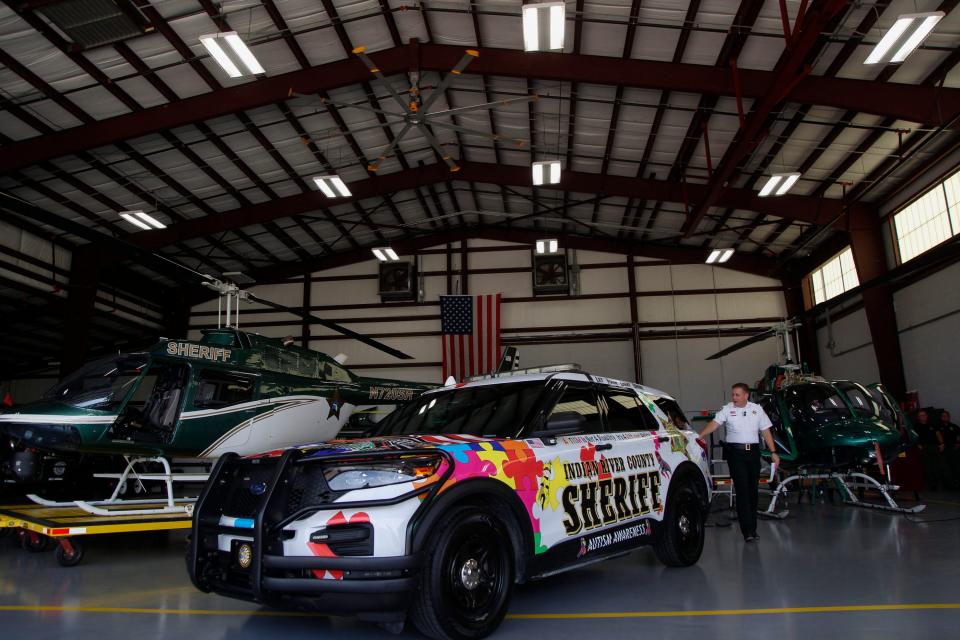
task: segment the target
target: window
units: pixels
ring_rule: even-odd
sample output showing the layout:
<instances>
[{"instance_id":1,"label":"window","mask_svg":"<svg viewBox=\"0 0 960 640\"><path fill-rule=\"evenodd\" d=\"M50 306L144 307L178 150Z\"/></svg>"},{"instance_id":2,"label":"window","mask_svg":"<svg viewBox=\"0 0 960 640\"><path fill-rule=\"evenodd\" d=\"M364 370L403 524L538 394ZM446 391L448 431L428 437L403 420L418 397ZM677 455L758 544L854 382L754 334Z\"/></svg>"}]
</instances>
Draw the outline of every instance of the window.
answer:
<instances>
[{"instance_id":1,"label":"window","mask_svg":"<svg viewBox=\"0 0 960 640\"><path fill-rule=\"evenodd\" d=\"M394 411L378 424L376 436L395 436L417 434L463 434L487 437L511 438L516 436L525 423L530 412L543 390L543 383L535 382L470 386L428 393Z\"/></svg>"},{"instance_id":2,"label":"window","mask_svg":"<svg viewBox=\"0 0 960 640\"><path fill-rule=\"evenodd\" d=\"M901 264L960 233L960 170L939 183L894 215L893 219Z\"/></svg>"},{"instance_id":3,"label":"window","mask_svg":"<svg viewBox=\"0 0 960 640\"><path fill-rule=\"evenodd\" d=\"M252 399L254 383L252 378L230 374L226 372L202 371L193 400L193 407L198 408L218 408L241 403Z\"/></svg>"},{"instance_id":4,"label":"window","mask_svg":"<svg viewBox=\"0 0 960 640\"><path fill-rule=\"evenodd\" d=\"M852 418L852 415L837 390L829 384L823 383L811 383L790 386L785 394L784 400L795 435L801 435L810 430L822 427L833 422Z\"/></svg>"},{"instance_id":5,"label":"window","mask_svg":"<svg viewBox=\"0 0 960 640\"><path fill-rule=\"evenodd\" d=\"M613 432L647 430L658 430L657 421L647 408L641 405L634 394L622 390L608 389L603 392L607 407L607 416L608 430Z\"/></svg>"},{"instance_id":6,"label":"window","mask_svg":"<svg viewBox=\"0 0 960 640\"><path fill-rule=\"evenodd\" d=\"M573 413L582 415L585 419L581 433L602 433L603 431L595 393L592 387L568 386L565 390L560 400L554 407L549 415L548 420L562 413Z\"/></svg>"},{"instance_id":7,"label":"window","mask_svg":"<svg viewBox=\"0 0 960 640\"><path fill-rule=\"evenodd\" d=\"M880 416L880 408L875 402L867 390L855 383L847 381L840 381L835 384L846 396L857 416L868 418Z\"/></svg>"},{"instance_id":8,"label":"window","mask_svg":"<svg viewBox=\"0 0 960 640\"><path fill-rule=\"evenodd\" d=\"M826 262L810 275L814 299L814 304L819 304L858 286L859 282L851 250L849 247Z\"/></svg>"},{"instance_id":9,"label":"window","mask_svg":"<svg viewBox=\"0 0 960 640\"><path fill-rule=\"evenodd\" d=\"M690 425L684 413L677 402L672 399L664 397L655 398L655 403L670 419L673 426L679 429L689 429Z\"/></svg>"}]
</instances>

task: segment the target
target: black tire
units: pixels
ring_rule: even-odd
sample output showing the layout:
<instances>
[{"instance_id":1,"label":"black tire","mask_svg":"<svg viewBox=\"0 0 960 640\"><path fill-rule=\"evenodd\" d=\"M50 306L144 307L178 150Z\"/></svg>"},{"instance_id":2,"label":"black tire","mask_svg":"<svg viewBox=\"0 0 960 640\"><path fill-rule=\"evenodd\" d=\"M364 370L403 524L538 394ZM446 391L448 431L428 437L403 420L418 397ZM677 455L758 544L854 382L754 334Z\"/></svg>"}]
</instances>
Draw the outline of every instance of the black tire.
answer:
<instances>
[{"instance_id":1,"label":"black tire","mask_svg":"<svg viewBox=\"0 0 960 640\"><path fill-rule=\"evenodd\" d=\"M676 567L690 566L696 563L702 553L705 536L705 517L701 502L694 484L695 480L683 477L673 480L677 484L670 489L660 537L654 546L655 553L660 561L667 566Z\"/></svg>"},{"instance_id":2,"label":"black tire","mask_svg":"<svg viewBox=\"0 0 960 640\"><path fill-rule=\"evenodd\" d=\"M72 567L78 565L82 560L84 555L84 551L83 547L79 541L75 539L71 539L70 541L73 552L68 554L62 545L58 545L55 552L55 556L58 563L63 567Z\"/></svg>"},{"instance_id":3,"label":"black tire","mask_svg":"<svg viewBox=\"0 0 960 640\"><path fill-rule=\"evenodd\" d=\"M50 540L47 536L40 534L33 535L29 532L23 532L21 540L21 546L23 550L34 553L44 552L48 549Z\"/></svg>"},{"instance_id":4,"label":"black tire","mask_svg":"<svg viewBox=\"0 0 960 640\"><path fill-rule=\"evenodd\" d=\"M506 614L511 597L515 574L511 542L503 522L482 507L464 506L452 510L438 521L424 547L425 553L423 569L411 611L412 622L422 634L441 640L472 640L486 637L498 627Z\"/></svg>"}]
</instances>

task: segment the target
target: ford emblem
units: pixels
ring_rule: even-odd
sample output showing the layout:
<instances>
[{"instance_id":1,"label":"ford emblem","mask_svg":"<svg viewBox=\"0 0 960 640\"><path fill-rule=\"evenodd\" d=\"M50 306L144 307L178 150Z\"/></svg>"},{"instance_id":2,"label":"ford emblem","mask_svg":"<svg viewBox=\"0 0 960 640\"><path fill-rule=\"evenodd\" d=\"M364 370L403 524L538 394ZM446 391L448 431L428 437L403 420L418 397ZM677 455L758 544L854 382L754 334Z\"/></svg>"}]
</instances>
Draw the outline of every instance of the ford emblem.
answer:
<instances>
[{"instance_id":1,"label":"ford emblem","mask_svg":"<svg viewBox=\"0 0 960 640\"><path fill-rule=\"evenodd\" d=\"M250 492L254 495L260 496L264 494L266 490L266 483L262 482L257 483L253 484L249 487Z\"/></svg>"}]
</instances>

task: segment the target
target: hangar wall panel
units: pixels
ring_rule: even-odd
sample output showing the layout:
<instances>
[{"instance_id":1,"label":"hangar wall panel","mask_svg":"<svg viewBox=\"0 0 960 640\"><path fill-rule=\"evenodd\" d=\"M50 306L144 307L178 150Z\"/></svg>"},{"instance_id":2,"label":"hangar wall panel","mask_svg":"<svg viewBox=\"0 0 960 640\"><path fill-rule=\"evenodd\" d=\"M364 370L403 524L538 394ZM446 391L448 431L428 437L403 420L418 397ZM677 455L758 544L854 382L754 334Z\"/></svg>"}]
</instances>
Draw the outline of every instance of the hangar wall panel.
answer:
<instances>
[{"instance_id":1,"label":"hangar wall panel","mask_svg":"<svg viewBox=\"0 0 960 640\"><path fill-rule=\"evenodd\" d=\"M957 380L960 368L960 299L960 264L955 264L894 293L907 388L919 392L920 402L925 406L931 405L948 409L955 417L960 414L960 397Z\"/></svg>"},{"instance_id":2,"label":"hangar wall panel","mask_svg":"<svg viewBox=\"0 0 960 640\"><path fill-rule=\"evenodd\" d=\"M763 342L714 362L703 359L786 314L779 281L703 265L672 265L639 257L635 267L642 381L676 395L689 412L715 408L728 400L730 383L741 381L753 382L778 355L775 341ZM635 379L627 264L625 256L581 250L569 257L580 266L580 295L572 297L533 297L531 272L531 252L528 246L484 240L469 243L467 261L469 294L502 292L502 340L519 346L522 367L574 361L592 372L628 380ZM439 296L448 292L447 244L424 250L418 259L425 294L422 302L381 303L377 291L377 264L374 260L312 273L309 304L314 315L337 322L409 353L415 360L402 362L312 323L304 337L302 322L294 316L255 305L242 306L240 327L272 337L294 336L298 341L306 338L310 347L332 354L344 353L357 374L440 382ZM304 278L292 278L281 283L251 286L253 293L296 308L303 305ZM194 306L189 337L198 338L200 328L216 325L216 301ZM460 244L450 244L450 288L457 292L462 274ZM743 287L763 290L744 292Z\"/></svg>"}]
</instances>

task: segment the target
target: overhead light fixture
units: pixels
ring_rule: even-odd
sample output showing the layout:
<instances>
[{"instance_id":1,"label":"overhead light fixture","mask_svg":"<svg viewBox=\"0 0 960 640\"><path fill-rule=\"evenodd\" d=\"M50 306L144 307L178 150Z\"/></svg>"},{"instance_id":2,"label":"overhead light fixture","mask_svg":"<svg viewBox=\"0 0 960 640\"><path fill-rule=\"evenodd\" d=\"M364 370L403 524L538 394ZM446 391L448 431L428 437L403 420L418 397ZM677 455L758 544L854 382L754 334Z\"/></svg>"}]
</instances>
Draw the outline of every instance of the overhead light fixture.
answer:
<instances>
[{"instance_id":1,"label":"overhead light fixture","mask_svg":"<svg viewBox=\"0 0 960 640\"><path fill-rule=\"evenodd\" d=\"M153 217L140 210L132 211L121 212L120 216L129 223L141 229L146 230L163 229L167 226Z\"/></svg>"},{"instance_id":2,"label":"overhead light fixture","mask_svg":"<svg viewBox=\"0 0 960 640\"><path fill-rule=\"evenodd\" d=\"M552 254L558 253L559 247L558 239L545 239L543 240L537 240L535 244L535 251L537 255Z\"/></svg>"},{"instance_id":3,"label":"overhead light fixture","mask_svg":"<svg viewBox=\"0 0 960 640\"><path fill-rule=\"evenodd\" d=\"M894 24L874 47L863 64L892 63L901 63L922 43L945 14L941 11L934 12L907 14L900 15ZM888 60L888 54L892 51L893 55Z\"/></svg>"},{"instance_id":4,"label":"overhead light fixture","mask_svg":"<svg viewBox=\"0 0 960 640\"><path fill-rule=\"evenodd\" d=\"M524 43L525 51L553 51L562 50L564 46L565 24L565 3L561 1L556 1L522 5L522 12Z\"/></svg>"},{"instance_id":5,"label":"overhead light fixture","mask_svg":"<svg viewBox=\"0 0 960 640\"><path fill-rule=\"evenodd\" d=\"M723 249L714 249L709 255L706 260L707 265L716 263L718 264L727 262L731 258L734 253L734 249L730 248Z\"/></svg>"},{"instance_id":6,"label":"overhead light fixture","mask_svg":"<svg viewBox=\"0 0 960 640\"><path fill-rule=\"evenodd\" d=\"M801 176L799 172L791 173L776 173L770 176L758 194L759 197L776 196L781 196L788 192Z\"/></svg>"},{"instance_id":7,"label":"overhead light fixture","mask_svg":"<svg viewBox=\"0 0 960 640\"><path fill-rule=\"evenodd\" d=\"M319 189L329 198L346 197L350 197L352 194L340 177L336 175L316 176L313 179Z\"/></svg>"},{"instance_id":8,"label":"overhead light fixture","mask_svg":"<svg viewBox=\"0 0 960 640\"><path fill-rule=\"evenodd\" d=\"M532 175L533 185L537 186L545 184L559 184L561 177L561 164L559 160L549 160L547 161L540 161L532 163Z\"/></svg>"},{"instance_id":9,"label":"overhead light fixture","mask_svg":"<svg viewBox=\"0 0 960 640\"><path fill-rule=\"evenodd\" d=\"M380 247L376 248L373 248L372 251L376 258L381 262L395 262L400 260L399 256L396 251L389 247Z\"/></svg>"},{"instance_id":10,"label":"overhead light fixture","mask_svg":"<svg viewBox=\"0 0 960 640\"><path fill-rule=\"evenodd\" d=\"M266 74L264 69L250 50L236 32L225 32L200 36L200 41L210 54L231 78L236 78L245 75L251 75Z\"/></svg>"}]
</instances>

